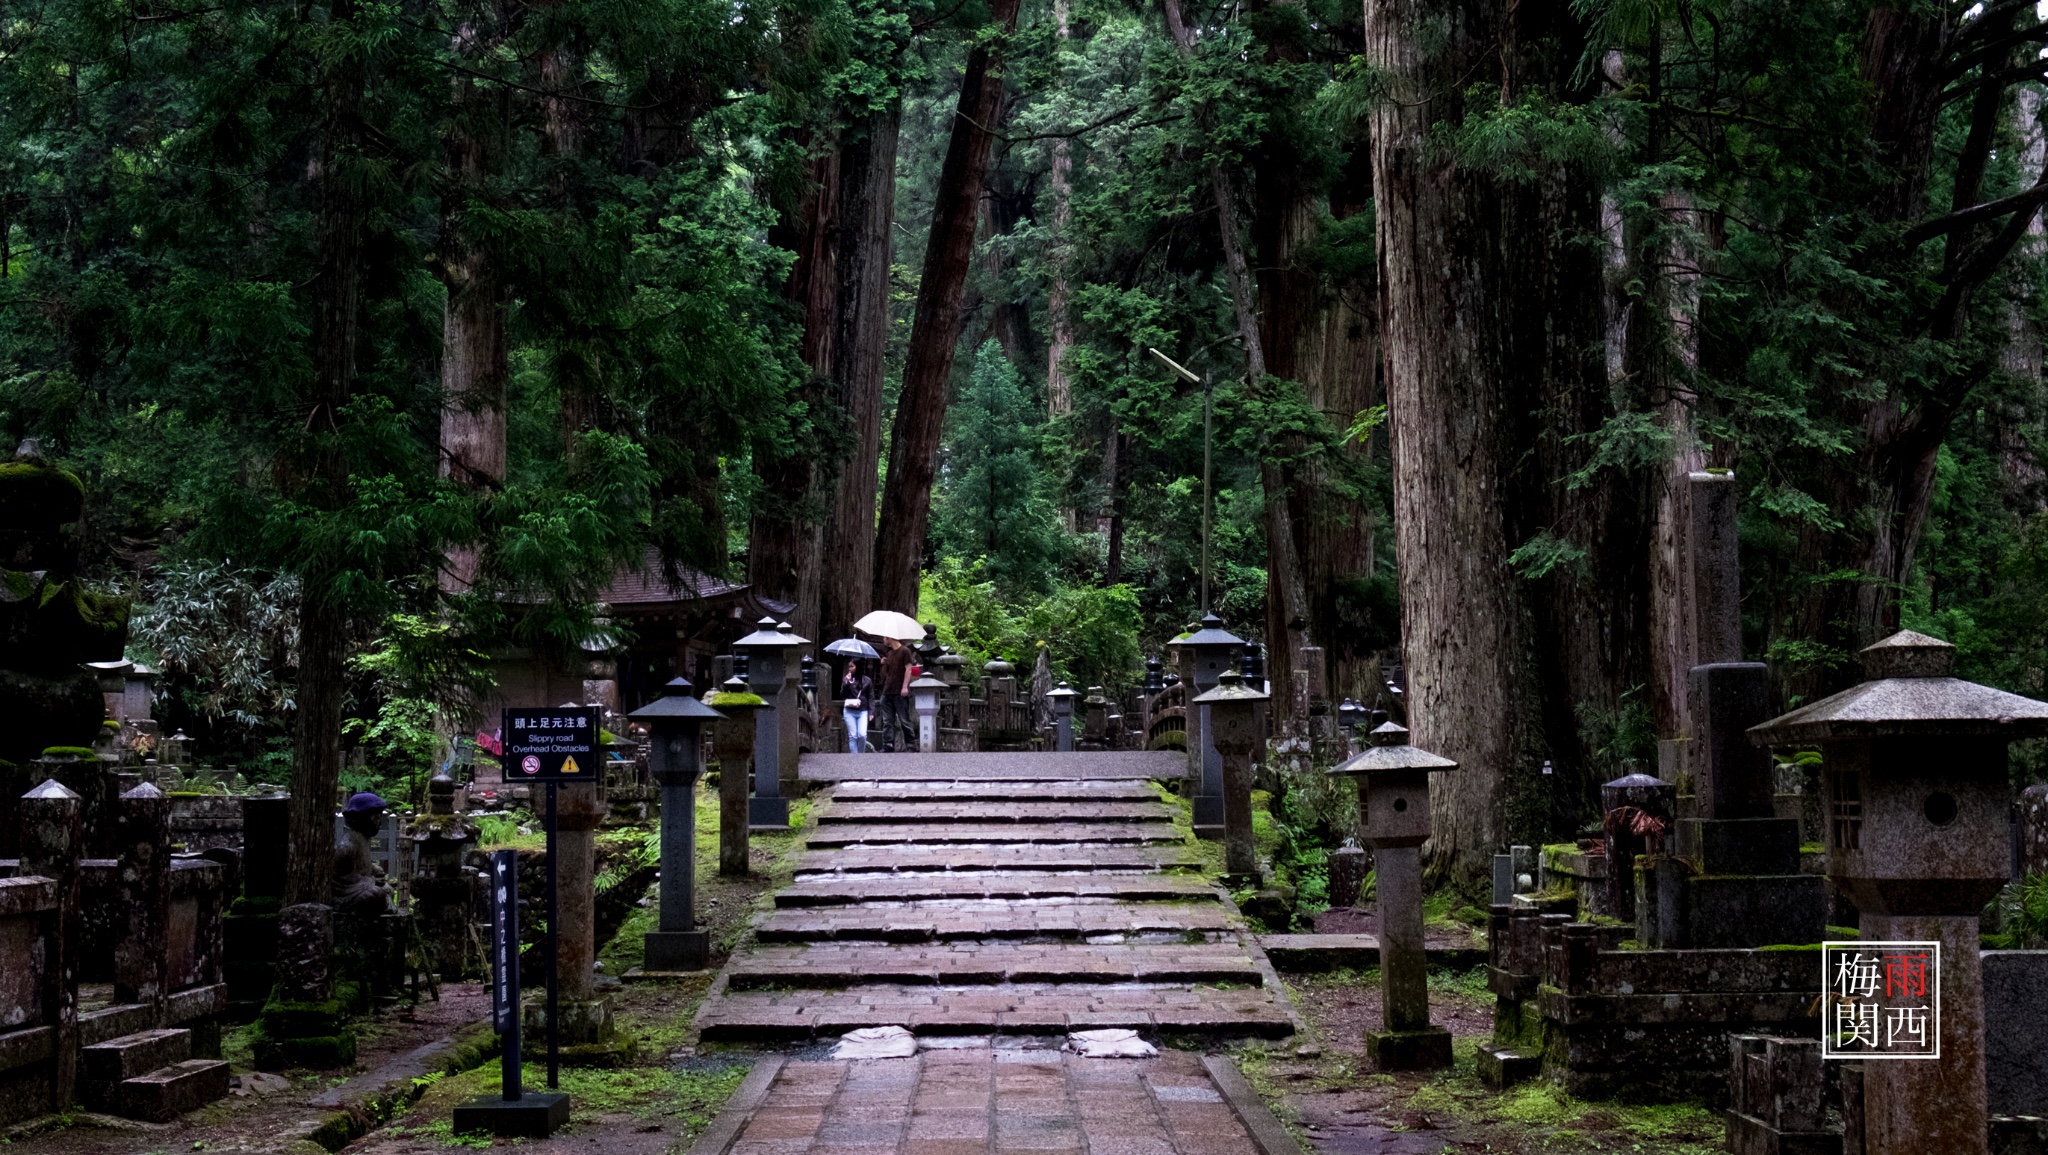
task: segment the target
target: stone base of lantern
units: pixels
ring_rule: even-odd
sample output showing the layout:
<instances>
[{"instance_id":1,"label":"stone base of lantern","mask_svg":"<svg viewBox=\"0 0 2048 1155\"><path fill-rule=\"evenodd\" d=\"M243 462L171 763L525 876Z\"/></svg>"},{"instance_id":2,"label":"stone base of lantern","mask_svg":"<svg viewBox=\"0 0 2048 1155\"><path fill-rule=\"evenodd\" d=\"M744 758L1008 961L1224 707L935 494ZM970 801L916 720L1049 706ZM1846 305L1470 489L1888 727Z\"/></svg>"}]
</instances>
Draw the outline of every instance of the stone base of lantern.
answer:
<instances>
[{"instance_id":1,"label":"stone base of lantern","mask_svg":"<svg viewBox=\"0 0 2048 1155\"><path fill-rule=\"evenodd\" d=\"M1417 1030L1370 1032L1366 1037L1366 1050L1368 1058L1379 1072L1449 1068L1453 1062L1451 1034L1445 1029L1433 1026Z\"/></svg>"},{"instance_id":2,"label":"stone base of lantern","mask_svg":"<svg viewBox=\"0 0 2048 1155\"><path fill-rule=\"evenodd\" d=\"M481 1096L453 1109L452 1132L457 1135L478 1133L512 1137L544 1138L568 1123L570 1116L570 1097L567 1093L525 1092L520 1099L508 1101L496 1095Z\"/></svg>"},{"instance_id":3,"label":"stone base of lantern","mask_svg":"<svg viewBox=\"0 0 2048 1155\"><path fill-rule=\"evenodd\" d=\"M675 932L660 931L647 933L644 937L644 955L643 972L682 972L703 970L707 966L709 953L709 931L695 930Z\"/></svg>"},{"instance_id":4,"label":"stone base of lantern","mask_svg":"<svg viewBox=\"0 0 2048 1155\"><path fill-rule=\"evenodd\" d=\"M565 1067L612 1068L630 1064L637 1053L637 1040L616 1030L609 998L576 999L559 999L560 1031L557 1041L560 1061ZM547 1006L543 997L530 999L525 1006L524 1049L536 1061L544 1061L547 1038Z\"/></svg>"},{"instance_id":5,"label":"stone base of lantern","mask_svg":"<svg viewBox=\"0 0 2048 1155\"><path fill-rule=\"evenodd\" d=\"M787 798L754 796L749 799L748 820L751 833L787 833L789 829L789 807Z\"/></svg>"}]
</instances>

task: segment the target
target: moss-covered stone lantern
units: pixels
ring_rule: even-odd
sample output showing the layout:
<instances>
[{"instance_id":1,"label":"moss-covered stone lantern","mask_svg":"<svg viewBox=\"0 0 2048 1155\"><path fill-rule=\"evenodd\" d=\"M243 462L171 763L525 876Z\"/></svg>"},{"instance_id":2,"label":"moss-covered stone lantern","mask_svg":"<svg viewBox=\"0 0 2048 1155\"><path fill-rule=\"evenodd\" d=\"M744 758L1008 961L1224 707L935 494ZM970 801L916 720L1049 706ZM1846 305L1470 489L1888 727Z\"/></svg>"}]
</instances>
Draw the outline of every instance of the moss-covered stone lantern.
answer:
<instances>
[{"instance_id":1,"label":"moss-covered stone lantern","mask_svg":"<svg viewBox=\"0 0 2048 1155\"><path fill-rule=\"evenodd\" d=\"M1268 693L1249 685L1237 670L1224 670L1214 688L1192 699L1190 704L1201 707L1207 715L1209 733L1223 763L1224 841L1226 871L1241 880L1256 882L1257 871L1251 802L1252 756L1264 743L1258 708L1268 700Z\"/></svg>"},{"instance_id":2,"label":"moss-covered stone lantern","mask_svg":"<svg viewBox=\"0 0 2048 1155\"><path fill-rule=\"evenodd\" d=\"M1953 645L1904 630L1862 651L1868 681L1754 727L1748 733L1759 746L1819 746L1823 756L1829 877L1861 910L1860 940L1872 942L1939 942L1939 1057L1929 1061L1871 1058L1864 1067L1864 1130L1868 1155L1922 1152L1983 1153L1988 1145L1979 929L1981 907L2003 886L2010 872L2008 742L2048 734L2048 704L1952 677Z\"/></svg>"},{"instance_id":3,"label":"moss-covered stone lantern","mask_svg":"<svg viewBox=\"0 0 2048 1155\"><path fill-rule=\"evenodd\" d=\"M713 728L713 747L720 766L720 875L740 877L748 875L751 831L748 766L755 755L757 734L756 715L766 710L766 702L735 674L704 699L704 704L714 709L722 717Z\"/></svg>"},{"instance_id":4,"label":"moss-covered stone lantern","mask_svg":"<svg viewBox=\"0 0 2048 1155\"><path fill-rule=\"evenodd\" d=\"M1450 1034L1429 1022L1419 848L1431 833L1429 775L1457 769L1457 762L1408 744L1408 729L1389 721L1371 731L1373 745L1329 772L1357 780L1363 841L1373 848L1378 910L1384 1029L1367 1034L1367 1052L1380 1070L1430 1069L1450 1066L1452 1058Z\"/></svg>"}]
</instances>

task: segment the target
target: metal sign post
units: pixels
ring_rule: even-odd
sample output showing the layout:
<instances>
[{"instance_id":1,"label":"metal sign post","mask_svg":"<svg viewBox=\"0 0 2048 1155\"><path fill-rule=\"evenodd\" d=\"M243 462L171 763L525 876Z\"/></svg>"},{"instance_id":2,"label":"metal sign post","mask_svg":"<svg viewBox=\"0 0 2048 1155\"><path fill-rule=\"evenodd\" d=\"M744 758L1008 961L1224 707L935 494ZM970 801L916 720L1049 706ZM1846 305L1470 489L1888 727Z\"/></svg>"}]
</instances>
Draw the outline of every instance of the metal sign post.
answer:
<instances>
[{"instance_id":1,"label":"metal sign post","mask_svg":"<svg viewBox=\"0 0 2048 1155\"><path fill-rule=\"evenodd\" d=\"M500 849L491 856L493 996L494 1025L503 1040L501 1085L503 1101L516 1102L522 1098L521 1009L517 872L516 850Z\"/></svg>"},{"instance_id":2,"label":"metal sign post","mask_svg":"<svg viewBox=\"0 0 2048 1155\"><path fill-rule=\"evenodd\" d=\"M548 965L546 988L547 1030L547 1087L554 1091L559 1085L558 1009L559 939L557 830L557 782L550 780L545 785L546 803L544 825L547 862L547 927L546 950Z\"/></svg>"},{"instance_id":3,"label":"metal sign post","mask_svg":"<svg viewBox=\"0 0 2048 1155\"><path fill-rule=\"evenodd\" d=\"M508 1136L545 1137L568 1122L570 1111L569 1095L558 1093L527 1094L523 1091L522 1020L522 991L520 979L520 935L517 851L503 848L492 855L490 865L492 914L491 940L493 1023L503 1042L500 1096L482 1095L454 1109L452 1127L454 1134L485 1133Z\"/></svg>"},{"instance_id":4,"label":"metal sign post","mask_svg":"<svg viewBox=\"0 0 2048 1155\"><path fill-rule=\"evenodd\" d=\"M543 784L545 795L544 825L547 859L547 1085L551 1091L559 1086L558 1007L559 911L558 907L557 798L559 785L564 782L596 781L601 771L598 742L601 709L587 706L567 706L550 708L507 708L503 714L505 778L509 781L536 781Z\"/></svg>"}]
</instances>

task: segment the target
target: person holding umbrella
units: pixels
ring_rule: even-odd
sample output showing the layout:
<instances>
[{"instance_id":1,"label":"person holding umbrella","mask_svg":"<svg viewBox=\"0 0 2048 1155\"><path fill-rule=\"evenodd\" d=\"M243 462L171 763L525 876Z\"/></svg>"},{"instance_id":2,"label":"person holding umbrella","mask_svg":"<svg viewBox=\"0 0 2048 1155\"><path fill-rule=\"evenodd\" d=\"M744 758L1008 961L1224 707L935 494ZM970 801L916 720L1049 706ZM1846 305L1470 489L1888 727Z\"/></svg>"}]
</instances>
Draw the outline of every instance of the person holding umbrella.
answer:
<instances>
[{"instance_id":1,"label":"person holding umbrella","mask_svg":"<svg viewBox=\"0 0 2048 1155\"><path fill-rule=\"evenodd\" d=\"M858 639L849 638L834 642L826 647L826 653L847 657L846 664L837 695L841 705L849 753L857 754L866 752L869 719L874 697L874 681L863 672L861 664L864 659L874 659L877 655L874 649Z\"/></svg>"},{"instance_id":2,"label":"person holding umbrella","mask_svg":"<svg viewBox=\"0 0 2048 1155\"><path fill-rule=\"evenodd\" d=\"M882 695L885 749L894 752L905 748L905 732L912 723L908 685L914 677L914 653L909 646L893 638L885 638L885 655L881 661L881 691Z\"/></svg>"},{"instance_id":3,"label":"person holding umbrella","mask_svg":"<svg viewBox=\"0 0 2048 1155\"><path fill-rule=\"evenodd\" d=\"M915 724L908 693L909 684L916 676L917 654L905 643L924 639L928 631L909 616L895 611L875 610L853 623L856 631L884 638L885 644L878 689L882 703L884 748L893 751L907 748L907 744L914 742Z\"/></svg>"}]
</instances>

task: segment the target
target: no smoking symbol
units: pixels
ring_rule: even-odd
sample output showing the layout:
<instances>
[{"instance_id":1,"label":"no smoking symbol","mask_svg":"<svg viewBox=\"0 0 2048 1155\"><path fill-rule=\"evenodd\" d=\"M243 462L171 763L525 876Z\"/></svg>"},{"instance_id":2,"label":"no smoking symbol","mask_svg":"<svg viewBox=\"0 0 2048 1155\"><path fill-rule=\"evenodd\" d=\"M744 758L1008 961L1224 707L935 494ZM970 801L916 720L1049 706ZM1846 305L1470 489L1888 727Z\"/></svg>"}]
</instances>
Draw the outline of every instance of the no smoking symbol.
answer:
<instances>
[{"instance_id":1,"label":"no smoking symbol","mask_svg":"<svg viewBox=\"0 0 2048 1155\"><path fill-rule=\"evenodd\" d=\"M534 755L526 755L521 762L521 768L523 772L530 775L537 774L541 768L541 763L538 757Z\"/></svg>"}]
</instances>

